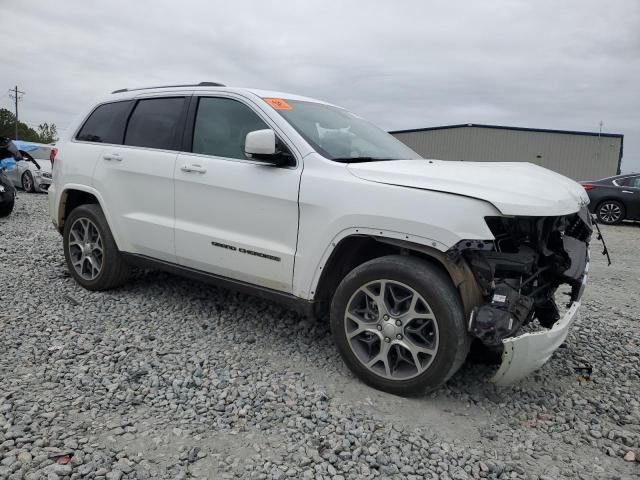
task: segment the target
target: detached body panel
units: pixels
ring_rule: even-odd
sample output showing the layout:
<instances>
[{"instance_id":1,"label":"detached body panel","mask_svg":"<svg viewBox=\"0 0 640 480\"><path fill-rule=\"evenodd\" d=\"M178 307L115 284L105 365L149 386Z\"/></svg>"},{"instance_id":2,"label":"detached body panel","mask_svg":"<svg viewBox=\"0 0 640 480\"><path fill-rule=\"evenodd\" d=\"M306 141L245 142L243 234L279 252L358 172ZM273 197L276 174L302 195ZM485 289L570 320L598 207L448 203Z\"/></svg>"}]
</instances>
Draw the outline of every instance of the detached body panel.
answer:
<instances>
[{"instance_id":1,"label":"detached body panel","mask_svg":"<svg viewBox=\"0 0 640 480\"><path fill-rule=\"evenodd\" d=\"M554 352L560 347L567 337L571 327L577 318L580 302L574 302L562 319L557 322L547 331L528 333L503 340L503 352L501 365L491 381L502 386L511 384L520 380L542 367L551 357Z\"/></svg>"}]
</instances>

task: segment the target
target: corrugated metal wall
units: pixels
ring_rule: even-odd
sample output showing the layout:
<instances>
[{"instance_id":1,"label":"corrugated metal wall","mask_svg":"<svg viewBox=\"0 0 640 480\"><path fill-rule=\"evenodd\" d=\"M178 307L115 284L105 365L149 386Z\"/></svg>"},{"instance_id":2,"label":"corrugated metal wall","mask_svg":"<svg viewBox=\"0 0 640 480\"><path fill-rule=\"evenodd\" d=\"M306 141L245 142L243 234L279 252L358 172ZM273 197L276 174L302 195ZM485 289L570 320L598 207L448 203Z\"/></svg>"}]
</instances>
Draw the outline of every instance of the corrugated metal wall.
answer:
<instances>
[{"instance_id":1,"label":"corrugated metal wall","mask_svg":"<svg viewBox=\"0 0 640 480\"><path fill-rule=\"evenodd\" d=\"M618 137L602 137L564 133L558 133L479 127L459 127L392 134L425 158L448 160L483 161L515 161L530 162L553 170L576 180L594 180L617 174L622 139Z\"/></svg>"}]
</instances>

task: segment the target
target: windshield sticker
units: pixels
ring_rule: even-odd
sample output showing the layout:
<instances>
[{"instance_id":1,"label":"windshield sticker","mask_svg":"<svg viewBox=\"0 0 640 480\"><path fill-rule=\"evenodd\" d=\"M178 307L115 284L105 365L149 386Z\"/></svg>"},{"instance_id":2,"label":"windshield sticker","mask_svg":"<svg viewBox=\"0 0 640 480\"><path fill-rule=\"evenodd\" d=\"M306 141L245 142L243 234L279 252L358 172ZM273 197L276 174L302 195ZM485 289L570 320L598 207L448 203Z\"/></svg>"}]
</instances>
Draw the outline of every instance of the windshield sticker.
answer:
<instances>
[{"instance_id":1,"label":"windshield sticker","mask_svg":"<svg viewBox=\"0 0 640 480\"><path fill-rule=\"evenodd\" d=\"M273 108L276 110L292 110L292 108L285 100L276 98L264 98L263 100Z\"/></svg>"}]
</instances>

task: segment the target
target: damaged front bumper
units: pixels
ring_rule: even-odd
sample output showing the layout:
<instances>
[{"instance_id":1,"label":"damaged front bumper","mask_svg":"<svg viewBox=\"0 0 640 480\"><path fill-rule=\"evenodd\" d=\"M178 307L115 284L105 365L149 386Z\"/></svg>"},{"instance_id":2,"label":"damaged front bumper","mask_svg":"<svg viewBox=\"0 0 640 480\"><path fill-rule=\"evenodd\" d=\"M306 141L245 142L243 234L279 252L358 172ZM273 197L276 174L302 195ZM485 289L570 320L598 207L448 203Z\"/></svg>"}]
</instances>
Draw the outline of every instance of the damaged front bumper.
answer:
<instances>
[{"instance_id":1,"label":"damaged front bumper","mask_svg":"<svg viewBox=\"0 0 640 480\"><path fill-rule=\"evenodd\" d=\"M524 334L516 337L507 338L503 340L503 347L502 362L499 369L490 381L502 386L511 384L524 378L544 365L565 340L573 323L577 317L580 301L575 301L561 319L554 324L551 328L545 331Z\"/></svg>"},{"instance_id":2,"label":"damaged front bumper","mask_svg":"<svg viewBox=\"0 0 640 480\"><path fill-rule=\"evenodd\" d=\"M589 262L589 253L587 250L587 260L580 287L576 300L572 302L565 314L550 329L538 332L526 333L520 336L503 339L503 349L501 365L495 375L491 378L492 382L502 386L508 385L522 379L543 366L557 349L563 344L573 324L578 316L578 311L581 304L580 300L584 292L588 278Z\"/></svg>"},{"instance_id":3,"label":"damaged front bumper","mask_svg":"<svg viewBox=\"0 0 640 480\"><path fill-rule=\"evenodd\" d=\"M544 365L565 340L572 325L575 321L587 280L589 265L589 246L592 230L591 218L585 207L575 214L562 217L527 217L489 218L488 223L496 239L491 242L462 242L449 252L453 260L462 260L469 265L482 296L482 301L473 308L469 317L468 332L490 349L502 351L502 362L497 372L491 380L498 385L507 385L518 381ZM556 293L560 285L570 286L570 302L565 313L561 315L555 299ZM521 329L535 320L540 324L540 331L521 334Z\"/></svg>"}]
</instances>

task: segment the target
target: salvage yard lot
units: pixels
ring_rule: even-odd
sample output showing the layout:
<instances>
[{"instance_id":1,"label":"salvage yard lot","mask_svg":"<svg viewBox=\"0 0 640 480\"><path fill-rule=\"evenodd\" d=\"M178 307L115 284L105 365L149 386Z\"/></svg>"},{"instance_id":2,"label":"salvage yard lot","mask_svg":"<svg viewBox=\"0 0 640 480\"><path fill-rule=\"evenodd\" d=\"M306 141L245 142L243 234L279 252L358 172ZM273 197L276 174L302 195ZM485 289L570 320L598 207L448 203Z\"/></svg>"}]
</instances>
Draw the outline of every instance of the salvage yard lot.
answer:
<instances>
[{"instance_id":1,"label":"salvage yard lot","mask_svg":"<svg viewBox=\"0 0 640 480\"><path fill-rule=\"evenodd\" d=\"M51 225L46 210L47 196L20 193L12 216L0 220L0 478L168 478L500 478L640 478L640 464L632 459L640 450L640 223L602 228L614 262L608 267L597 242L593 243L591 277L579 319L566 344L543 369L514 387L498 388L486 382L494 367L469 361L445 387L428 397L404 399L370 389L353 377L339 359L326 324L306 319L273 304L159 272L140 272L123 289L101 293L84 291L66 273L60 237ZM592 366L592 379L579 381L575 367Z\"/></svg>"}]
</instances>

